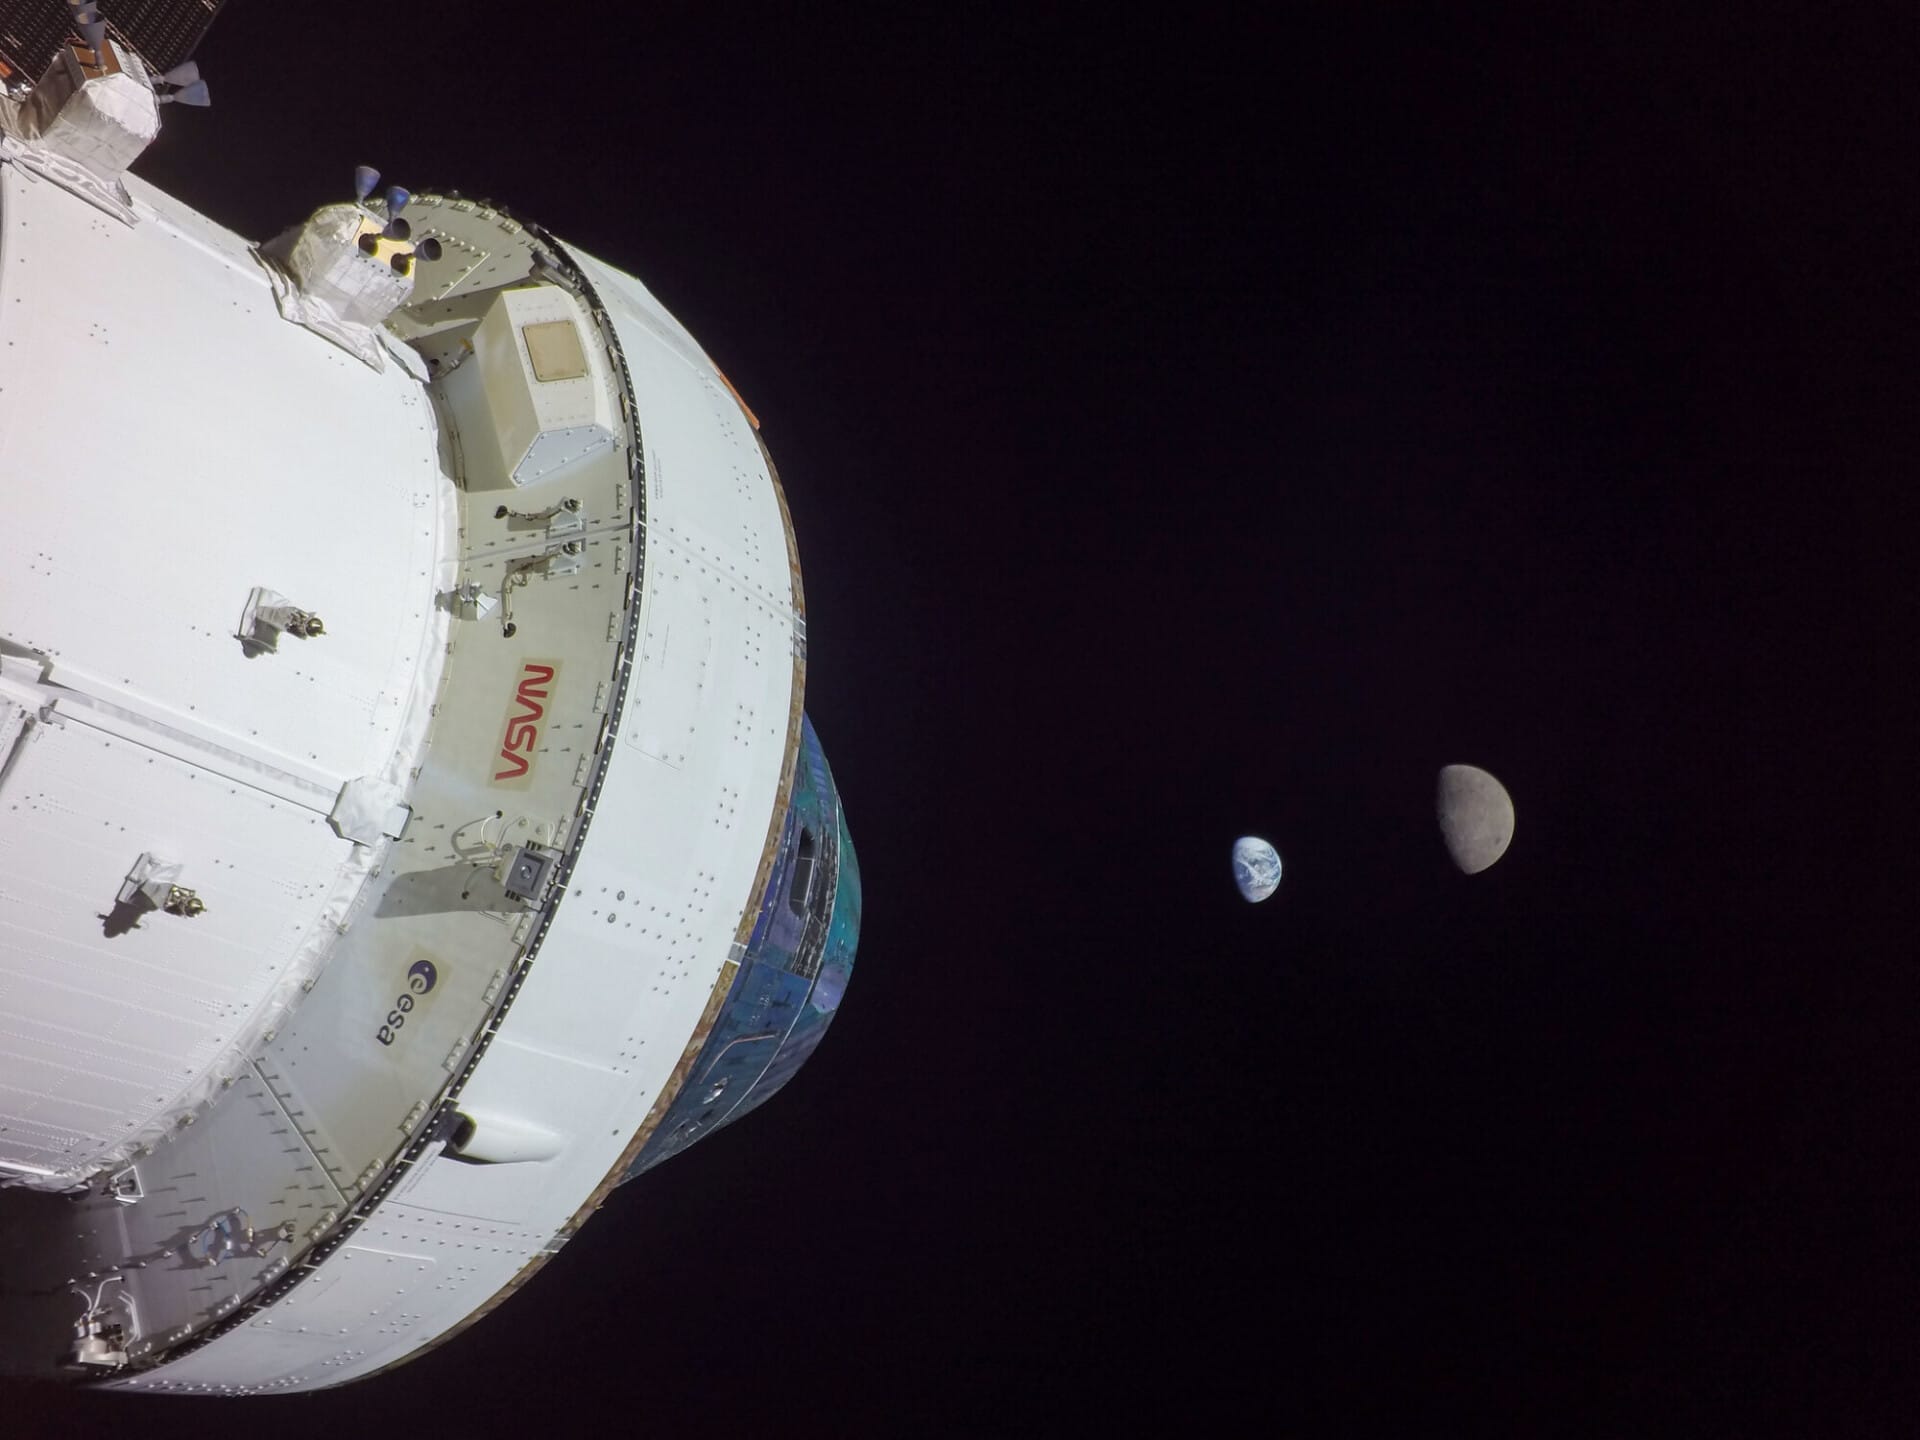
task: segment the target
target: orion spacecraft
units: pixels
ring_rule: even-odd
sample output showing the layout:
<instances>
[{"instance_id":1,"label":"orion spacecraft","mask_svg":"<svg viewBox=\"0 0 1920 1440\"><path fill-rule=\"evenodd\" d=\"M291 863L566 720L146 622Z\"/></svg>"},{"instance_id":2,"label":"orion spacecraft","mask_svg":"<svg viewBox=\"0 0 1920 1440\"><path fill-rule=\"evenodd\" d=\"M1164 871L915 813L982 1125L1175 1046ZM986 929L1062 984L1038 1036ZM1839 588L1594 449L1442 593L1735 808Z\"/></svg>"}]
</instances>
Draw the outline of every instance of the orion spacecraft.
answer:
<instances>
[{"instance_id":1,"label":"orion spacecraft","mask_svg":"<svg viewBox=\"0 0 1920 1440\"><path fill-rule=\"evenodd\" d=\"M808 633L792 522L757 421L698 344L635 278L493 204L387 186L364 167L338 202L256 244L130 174L172 103L206 103L208 83L179 58L213 14L205 1L133 4L110 25L89 3L16 4L56 31L25 69L22 21L0 43L0 454L8 512L0 542L0 1367L131 1391L253 1393L333 1386L389 1368L486 1314L568 1241L617 1185L756 1107L790 1078L827 1029L853 967L862 891L834 780L802 708Z\"/></svg>"}]
</instances>

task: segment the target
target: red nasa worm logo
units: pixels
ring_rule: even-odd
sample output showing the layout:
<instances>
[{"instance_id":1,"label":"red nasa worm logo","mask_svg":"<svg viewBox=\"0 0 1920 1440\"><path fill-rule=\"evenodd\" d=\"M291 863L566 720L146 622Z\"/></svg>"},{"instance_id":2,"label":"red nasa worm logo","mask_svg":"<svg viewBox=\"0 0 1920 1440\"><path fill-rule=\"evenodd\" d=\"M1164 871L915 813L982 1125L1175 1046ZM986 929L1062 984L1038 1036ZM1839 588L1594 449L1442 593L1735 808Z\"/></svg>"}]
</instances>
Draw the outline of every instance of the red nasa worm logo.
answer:
<instances>
[{"instance_id":1,"label":"red nasa worm logo","mask_svg":"<svg viewBox=\"0 0 1920 1440\"><path fill-rule=\"evenodd\" d=\"M499 767L492 777L495 784L522 788L530 782L531 762L539 737L539 732L557 673L559 662L529 661L524 662L518 686L509 709L498 757Z\"/></svg>"}]
</instances>

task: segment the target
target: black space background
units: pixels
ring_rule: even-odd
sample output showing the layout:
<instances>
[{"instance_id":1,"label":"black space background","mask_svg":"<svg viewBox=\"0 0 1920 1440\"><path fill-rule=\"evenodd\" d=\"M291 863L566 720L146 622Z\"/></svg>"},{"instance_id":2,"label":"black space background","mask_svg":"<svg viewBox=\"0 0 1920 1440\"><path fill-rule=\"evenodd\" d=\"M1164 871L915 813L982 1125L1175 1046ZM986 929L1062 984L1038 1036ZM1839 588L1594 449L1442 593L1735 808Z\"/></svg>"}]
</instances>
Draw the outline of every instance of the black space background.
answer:
<instances>
[{"instance_id":1,"label":"black space background","mask_svg":"<svg viewBox=\"0 0 1920 1440\"><path fill-rule=\"evenodd\" d=\"M757 410L791 496L811 614L808 706L834 765L866 877L860 968L830 1039L790 1089L749 1119L623 1191L525 1291L457 1341L372 1384L314 1397L216 1404L5 1391L5 1433L274 1434L710 1433L1913 1434L1920 1065L1912 928L1914 520L1916 20L1769 6L1697 26L1648 5L1547 22L1333 8L1234 22L1185 7L1019 18L960 8L528 7L540 34L463 7L365 11L232 0L201 50L217 107L170 117L142 172L238 231L261 238L348 190L352 165L496 200L641 277L692 330ZM1452 872L1431 822L1433 772L1456 759L1493 769L1517 799L1514 849L1480 878ZM1234 895L1226 853L1240 832L1271 836L1288 862L1280 895L1256 909Z\"/></svg>"}]
</instances>

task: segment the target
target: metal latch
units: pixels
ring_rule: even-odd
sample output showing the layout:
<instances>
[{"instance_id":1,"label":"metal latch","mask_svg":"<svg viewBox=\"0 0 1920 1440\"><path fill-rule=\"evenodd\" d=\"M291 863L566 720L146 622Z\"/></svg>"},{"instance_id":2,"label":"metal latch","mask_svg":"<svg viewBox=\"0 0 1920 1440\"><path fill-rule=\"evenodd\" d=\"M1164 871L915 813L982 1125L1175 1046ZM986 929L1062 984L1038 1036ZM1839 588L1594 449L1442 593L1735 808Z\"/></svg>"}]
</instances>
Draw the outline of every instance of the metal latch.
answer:
<instances>
[{"instance_id":1,"label":"metal latch","mask_svg":"<svg viewBox=\"0 0 1920 1440\"><path fill-rule=\"evenodd\" d=\"M255 586L245 606L237 634L250 655L275 652L280 634L290 634L300 639L314 638L325 634L323 621L316 614L293 605L286 597L268 588Z\"/></svg>"},{"instance_id":2,"label":"metal latch","mask_svg":"<svg viewBox=\"0 0 1920 1440\"><path fill-rule=\"evenodd\" d=\"M544 902L562 854L559 850L544 846L528 844L519 847L508 866L502 883L508 898L517 900L531 908L539 908Z\"/></svg>"},{"instance_id":3,"label":"metal latch","mask_svg":"<svg viewBox=\"0 0 1920 1440\"><path fill-rule=\"evenodd\" d=\"M181 864L164 862L149 853L143 853L127 876L116 897L117 907L128 928L137 928L141 917L154 910L184 918L195 918L207 908L195 891L178 883L183 868Z\"/></svg>"}]
</instances>

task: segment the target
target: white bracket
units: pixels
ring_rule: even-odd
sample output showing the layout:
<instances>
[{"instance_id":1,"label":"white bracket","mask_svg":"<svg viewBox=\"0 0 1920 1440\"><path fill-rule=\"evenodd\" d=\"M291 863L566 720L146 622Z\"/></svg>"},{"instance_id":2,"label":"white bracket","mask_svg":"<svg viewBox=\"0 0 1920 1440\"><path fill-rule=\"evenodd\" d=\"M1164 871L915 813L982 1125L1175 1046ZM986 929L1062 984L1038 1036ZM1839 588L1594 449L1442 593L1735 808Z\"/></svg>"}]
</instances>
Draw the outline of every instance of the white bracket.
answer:
<instances>
[{"instance_id":1,"label":"white bracket","mask_svg":"<svg viewBox=\"0 0 1920 1440\"><path fill-rule=\"evenodd\" d=\"M452 592L452 610L459 618L476 620L488 618L500 605L500 596L488 592L478 581L466 581Z\"/></svg>"},{"instance_id":2,"label":"white bracket","mask_svg":"<svg viewBox=\"0 0 1920 1440\"><path fill-rule=\"evenodd\" d=\"M399 839L412 816L412 809L403 799L405 792L402 787L370 776L362 776L342 785L328 822L338 835L360 845L375 845L383 838Z\"/></svg>"},{"instance_id":3,"label":"white bracket","mask_svg":"<svg viewBox=\"0 0 1920 1440\"><path fill-rule=\"evenodd\" d=\"M144 1190L136 1166L130 1165L112 1174L108 1180L107 1193L116 1202L126 1205L134 1205L144 1198Z\"/></svg>"}]
</instances>

